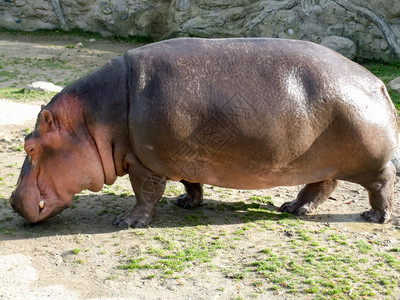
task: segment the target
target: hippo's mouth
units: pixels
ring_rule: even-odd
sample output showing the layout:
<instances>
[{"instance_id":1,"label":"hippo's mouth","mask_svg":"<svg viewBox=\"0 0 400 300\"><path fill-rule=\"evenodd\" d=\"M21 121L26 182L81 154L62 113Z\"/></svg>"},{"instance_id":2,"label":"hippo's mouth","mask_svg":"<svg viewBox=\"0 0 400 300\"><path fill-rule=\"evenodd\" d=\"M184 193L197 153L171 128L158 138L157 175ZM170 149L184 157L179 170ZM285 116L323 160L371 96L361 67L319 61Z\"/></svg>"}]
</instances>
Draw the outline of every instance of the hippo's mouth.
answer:
<instances>
[{"instance_id":1,"label":"hippo's mouth","mask_svg":"<svg viewBox=\"0 0 400 300\"><path fill-rule=\"evenodd\" d=\"M71 206L70 201L67 201L68 205L62 204L67 202L64 202L61 197L56 196L52 196L45 194L40 193L39 201L37 202L37 206L36 208L38 213L36 222L32 222L34 223L39 222L45 219L52 217L56 215L63 210Z\"/></svg>"},{"instance_id":2,"label":"hippo's mouth","mask_svg":"<svg viewBox=\"0 0 400 300\"><path fill-rule=\"evenodd\" d=\"M37 222L46 218L46 213L48 210L48 208L46 204L47 203L43 194L41 192L40 195L38 205L38 215Z\"/></svg>"},{"instance_id":3,"label":"hippo's mouth","mask_svg":"<svg viewBox=\"0 0 400 300\"><path fill-rule=\"evenodd\" d=\"M12 193L10 199L10 203L14 210L29 222L32 223L36 223L53 216L57 214L64 209L70 206L62 205L58 205L63 202L57 197L53 197L47 194L41 192L37 193L36 199L32 198L24 199L21 195L21 190L17 190Z\"/></svg>"}]
</instances>

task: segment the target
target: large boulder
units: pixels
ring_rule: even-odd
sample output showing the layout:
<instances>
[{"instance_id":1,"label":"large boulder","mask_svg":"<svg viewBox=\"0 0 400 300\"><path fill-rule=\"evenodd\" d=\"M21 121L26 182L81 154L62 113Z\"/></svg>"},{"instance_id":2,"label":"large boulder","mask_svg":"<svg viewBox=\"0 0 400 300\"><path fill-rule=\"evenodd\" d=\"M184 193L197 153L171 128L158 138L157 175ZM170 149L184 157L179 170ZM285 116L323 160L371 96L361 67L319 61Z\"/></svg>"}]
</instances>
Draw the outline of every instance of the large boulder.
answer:
<instances>
[{"instance_id":1,"label":"large boulder","mask_svg":"<svg viewBox=\"0 0 400 300\"><path fill-rule=\"evenodd\" d=\"M397 93L400 93L400 77L398 77L392 80L388 83L388 87Z\"/></svg>"},{"instance_id":2,"label":"large boulder","mask_svg":"<svg viewBox=\"0 0 400 300\"><path fill-rule=\"evenodd\" d=\"M321 44L334 50L340 53L346 57L352 60L356 57L356 47L355 43L351 40L347 38L336 36L330 36L323 39L322 38Z\"/></svg>"}]
</instances>

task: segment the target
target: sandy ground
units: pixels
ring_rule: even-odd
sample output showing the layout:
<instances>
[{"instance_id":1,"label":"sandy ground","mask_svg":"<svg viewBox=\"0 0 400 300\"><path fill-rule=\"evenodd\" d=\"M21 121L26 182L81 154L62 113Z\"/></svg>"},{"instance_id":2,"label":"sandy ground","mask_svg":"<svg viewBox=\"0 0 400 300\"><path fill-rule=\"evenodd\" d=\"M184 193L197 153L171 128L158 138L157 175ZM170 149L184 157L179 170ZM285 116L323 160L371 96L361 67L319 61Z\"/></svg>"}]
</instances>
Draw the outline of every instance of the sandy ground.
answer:
<instances>
[{"instance_id":1,"label":"sandy ground","mask_svg":"<svg viewBox=\"0 0 400 300\"><path fill-rule=\"evenodd\" d=\"M258 299L309 299L318 296L301 293L288 293L285 284L278 289L272 289L273 282L248 270L252 260L258 259L262 250L268 247L294 257L298 256L293 241L297 228L290 228L280 223L277 208L284 202L293 200L301 187L281 187L263 191L238 191L205 186L205 204L194 211L180 209L173 205L174 198L182 192L182 186L170 182L153 222L147 229L120 229L111 225L115 216L128 208L134 199L128 178L124 177L118 180L113 187L106 187L99 193L84 192L79 195L74 206L55 217L38 225L29 224L11 210L8 199L17 181L20 167L25 156L21 148L25 134L33 128L40 106L0 100L0 299ZM360 239L368 241L375 247L373 251L387 251L394 248L400 248L399 205L395 204L392 221L385 225L365 223L359 215L369 208L366 191L357 185L344 183L334 193L331 198L312 214L299 219L301 229L319 236L318 243L339 251L352 253L354 247ZM5 61L23 61L16 65L7 64L4 68L11 71L15 69L29 69L33 74L4 80L1 85L22 87L30 81L53 76L51 82L67 82L78 73L84 73L126 50L133 45L114 45L104 42L92 44L86 43L85 49L78 49L64 45L74 45L80 38L64 41L60 38L50 41L46 37L39 40L1 36L0 41L0 57ZM168 276L160 269L138 269L127 271L119 267L132 258L148 258L161 257L160 251L189 247L204 239L212 244L215 239L221 242L223 248L213 251L209 263L187 262L185 269ZM253 216L249 222L246 218L251 199L263 195L270 195L273 201L270 213ZM54 71L52 64L47 68L31 63L34 57L48 58L61 56L64 62L62 72ZM385 296L378 285L377 298L400 298L400 290L398 284L390 295ZM340 248L329 239L334 235L345 236L347 244ZM384 272L399 279L399 272L388 267ZM248 276L240 280L231 274L247 272ZM395 198L400 196L400 186L396 183ZM371 263L376 257L370 252Z\"/></svg>"},{"instance_id":2,"label":"sandy ground","mask_svg":"<svg viewBox=\"0 0 400 300\"><path fill-rule=\"evenodd\" d=\"M31 124L33 119L35 119L40 110L40 105L32 105L19 103L15 103L10 101L0 100L0 108L1 106L0 115L0 126L7 125L22 125L27 122Z\"/></svg>"}]
</instances>

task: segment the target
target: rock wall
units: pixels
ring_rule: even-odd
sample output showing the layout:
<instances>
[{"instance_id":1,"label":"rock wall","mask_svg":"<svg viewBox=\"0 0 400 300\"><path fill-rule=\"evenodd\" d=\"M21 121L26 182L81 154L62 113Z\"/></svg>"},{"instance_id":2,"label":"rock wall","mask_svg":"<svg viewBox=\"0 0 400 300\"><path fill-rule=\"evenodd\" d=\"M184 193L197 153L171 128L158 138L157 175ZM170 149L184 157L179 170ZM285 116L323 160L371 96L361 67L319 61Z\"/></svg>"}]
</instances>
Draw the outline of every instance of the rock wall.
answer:
<instances>
[{"instance_id":1,"label":"rock wall","mask_svg":"<svg viewBox=\"0 0 400 300\"><path fill-rule=\"evenodd\" d=\"M273 37L302 39L320 43L329 36L329 45L333 47L340 41L345 44L337 46L339 51L343 48L350 49L349 57L382 59L387 60L400 59L400 0L230 0L140 0L136 1L126 0L0 0L0 27L12 29L29 30L58 28L69 29L76 28L97 32L105 36L110 35L128 36L143 35L150 35L156 40L184 36L213 37Z\"/></svg>"}]
</instances>

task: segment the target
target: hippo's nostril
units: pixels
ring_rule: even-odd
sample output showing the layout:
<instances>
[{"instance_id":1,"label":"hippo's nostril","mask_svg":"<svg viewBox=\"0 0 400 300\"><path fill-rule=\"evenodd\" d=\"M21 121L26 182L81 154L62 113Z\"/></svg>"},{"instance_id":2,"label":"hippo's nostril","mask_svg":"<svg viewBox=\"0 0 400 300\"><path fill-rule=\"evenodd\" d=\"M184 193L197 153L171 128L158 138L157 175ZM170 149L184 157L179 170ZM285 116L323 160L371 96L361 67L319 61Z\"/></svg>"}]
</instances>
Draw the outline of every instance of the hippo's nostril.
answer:
<instances>
[{"instance_id":1,"label":"hippo's nostril","mask_svg":"<svg viewBox=\"0 0 400 300\"><path fill-rule=\"evenodd\" d=\"M15 191L13 191L9 199L9 202L12 206L15 200Z\"/></svg>"}]
</instances>

